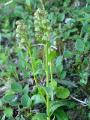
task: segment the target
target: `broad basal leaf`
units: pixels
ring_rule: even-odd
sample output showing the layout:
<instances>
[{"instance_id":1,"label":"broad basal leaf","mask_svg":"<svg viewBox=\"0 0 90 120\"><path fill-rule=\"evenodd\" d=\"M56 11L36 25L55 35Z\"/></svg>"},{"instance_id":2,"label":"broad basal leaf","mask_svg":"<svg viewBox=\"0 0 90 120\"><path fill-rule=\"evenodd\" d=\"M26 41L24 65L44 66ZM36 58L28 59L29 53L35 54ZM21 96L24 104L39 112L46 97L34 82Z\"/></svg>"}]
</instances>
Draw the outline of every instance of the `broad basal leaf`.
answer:
<instances>
[{"instance_id":1,"label":"broad basal leaf","mask_svg":"<svg viewBox=\"0 0 90 120\"><path fill-rule=\"evenodd\" d=\"M4 96L2 100L4 101L2 102L8 103L12 102L15 98L15 95L12 94L8 94Z\"/></svg>"},{"instance_id":2,"label":"broad basal leaf","mask_svg":"<svg viewBox=\"0 0 90 120\"><path fill-rule=\"evenodd\" d=\"M60 101L51 101L50 106L50 115L52 115L59 107L64 106L64 102Z\"/></svg>"},{"instance_id":3,"label":"broad basal leaf","mask_svg":"<svg viewBox=\"0 0 90 120\"><path fill-rule=\"evenodd\" d=\"M83 41L84 40L78 39L75 44L75 47L77 51L81 52L85 51L84 50L85 45Z\"/></svg>"},{"instance_id":4,"label":"broad basal leaf","mask_svg":"<svg viewBox=\"0 0 90 120\"><path fill-rule=\"evenodd\" d=\"M70 94L70 93L69 89L65 88L62 86L58 87L57 86L56 92L56 96L59 98L63 99L67 98Z\"/></svg>"},{"instance_id":5,"label":"broad basal leaf","mask_svg":"<svg viewBox=\"0 0 90 120\"><path fill-rule=\"evenodd\" d=\"M21 103L23 106L24 107L30 107L31 103L31 100L29 96L27 95L29 94L24 94L21 99Z\"/></svg>"},{"instance_id":6,"label":"broad basal leaf","mask_svg":"<svg viewBox=\"0 0 90 120\"><path fill-rule=\"evenodd\" d=\"M36 114L36 115L32 117L32 120L46 120L47 118L46 119L46 114L44 113L40 113Z\"/></svg>"},{"instance_id":7,"label":"broad basal leaf","mask_svg":"<svg viewBox=\"0 0 90 120\"><path fill-rule=\"evenodd\" d=\"M58 120L68 120L68 116L67 115L64 111L63 109L59 109L55 111L55 115L57 119Z\"/></svg>"},{"instance_id":8,"label":"broad basal leaf","mask_svg":"<svg viewBox=\"0 0 90 120\"><path fill-rule=\"evenodd\" d=\"M34 102L34 104L45 103L45 99L42 95L38 94L34 95L31 97L31 100L35 101Z\"/></svg>"},{"instance_id":9,"label":"broad basal leaf","mask_svg":"<svg viewBox=\"0 0 90 120\"><path fill-rule=\"evenodd\" d=\"M71 58L72 56L72 52L68 50L65 50L64 53L64 57L67 58Z\"/></svg>"},{"instance_id":10,"label":"broad basal leaf","mask_svg":"<svg viewBox=\"0 0 90 120\"><path fill-rule=\"evenodd\" d=\"M20 83L14 82L11 84L11 89L15 92L21 92L22 91L22 87Z\"/></svg>"},{"instance_id":11,"label":"broad basal leaf","mask_svg":"<svg viewBox=\"0 0 90 120\"><path fill-rule=\"evenodd\" d=\"M8 117L12 117L13 113L13 110L10 108L5 108L4 113L5 116Z\"/></svg>"},{"instance_id":12,"label":"broad basal leaf","mask_svg":"<svg viewBox=\"0 0 90 120\"><path fill-rule=\"evenodd\" d=\"M28 94L29 90L29 85L26 85L23 90L22 92L25 94Z\"/></svg>"}]
</instances>

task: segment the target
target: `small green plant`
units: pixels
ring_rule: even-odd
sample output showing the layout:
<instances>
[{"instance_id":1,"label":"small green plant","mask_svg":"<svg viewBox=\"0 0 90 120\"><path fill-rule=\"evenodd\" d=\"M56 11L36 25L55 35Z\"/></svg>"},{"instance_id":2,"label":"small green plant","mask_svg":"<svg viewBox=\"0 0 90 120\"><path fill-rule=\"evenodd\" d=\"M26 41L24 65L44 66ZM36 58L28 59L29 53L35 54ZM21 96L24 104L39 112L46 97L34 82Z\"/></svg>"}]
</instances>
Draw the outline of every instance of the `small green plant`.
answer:
<instances>
[{"instance_id":1,"label":"small green plant","mask_svg":"<svg viewBox=\"0 0 90 120\"><path fill-rule=\"evenodd\" d=\"M31 40L29 39L28 34L27 27L23 21L19 21L15 24L17 24L16 35L18 39L21 39L18 41L20 46L21 50L25 48L26 48L26 52L27 54L30 58L30 62L31 70L33 74L36 85L36 87L38 91L35 95L31 96L31 100L34 101L34 104L44 103L46 106L46 113L39 113L35 115L32 119L36 119L36 115L38 120L39 119L41 118L44 119L44 114L46 114L46 119L49 120L52 118L50 117L55 117L54 113L58 107L63 106L58 103L61 102L64 106L63 101L59 101L58 98L65 99L70 95L70 93L68 89L61 86L59 87L58 88L56 80L54 80L53 75L52 69L52 65L54 62L56 58L56 53L55 55L52 53L55 53L52 48L51 45L50 37L52 30L51 25L50 27L49 22L47 16L47 12L44 10L38 9L35 14L34 21L35 33L35 37L38 44L36 45L41 44L43 46L43 50L44 50L42 64L43 65L46 78L45 84L47 85L43 86L40 86L38 81L37 80L37 75L35 75L35 68L36 68L35 64L38 60L39 58L37 57L34 61L33 50L36 48L34 48ZM26 97L28 101L29 99L29 97L25 95L23 95L21 100L23 104L23 101L27 102L25 98L23 97ZM62 64L58 62L61 58L58 57L58 61L56 63L59 71L59 67L62 67ZM55 99L55 95L57 96L57 100L56 100ZM55 103L54 100L57 101ZM26 104L25 102L24 104Z\"/></svg>"}]
</instances>

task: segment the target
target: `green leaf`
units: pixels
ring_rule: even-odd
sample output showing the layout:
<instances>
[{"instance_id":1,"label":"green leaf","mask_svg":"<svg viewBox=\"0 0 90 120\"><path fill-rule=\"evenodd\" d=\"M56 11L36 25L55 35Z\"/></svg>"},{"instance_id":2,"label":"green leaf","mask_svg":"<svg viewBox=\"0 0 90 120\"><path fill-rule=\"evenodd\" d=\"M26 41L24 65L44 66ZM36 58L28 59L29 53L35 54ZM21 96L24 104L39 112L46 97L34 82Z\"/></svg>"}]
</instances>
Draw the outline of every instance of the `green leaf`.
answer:
<instances>
[{"instance_id":1,"label":"green leaf","mask_svg":"<svg viewBox=\"0 0 90 120\"><path fill-rule=\"evenodd\" d=\"M69 80L57 80L59 84L66 86L70 88L73 88L78 86L75 84L76 83Z\"/></svg>"},{"instance_id":2,"label":"green leaf","mask_svg":"<svg viewBox=\"0 0 90 120\"><path fill-rule=\"evenodd\" d=\"M31 103L31 100L29 96L27 95L29 94L24 94L21 99L21 103L23 106L24 107L30 107Z\"/></svg>"},{"instance_id":3,"label":"green leaf","mask_svg":"<svg viewBox=\"0 0 90 120\"><path fill-rule=\"evenodd\" d=\"M14 107L19 105L19 102L18 102L14 100L14 101L9 102L9 106L10 105Z\"/></svg>"},{"instance_id":4,"label":"green leaf","mask_svg":"<svg viewBox=\"0 0 90 120\"><path fill-rule=\"evenodd\" d=\"M62 21L61 22L64 20L65 16L65 14L63 13L60 14L60 12L58 16L58 21Z\"/></svg>"},{"instance_id":5,"label":"green leaf","mask_svg":"<svg viewBox=\"0 0 90 120\"><path fill-rule=\"evenodd\" d=\"M76 61L74 62L79 63L81 62L81 59L80 54L76 54Z\"/></svg>"},{"instance_id":6,"label":"green leaf","mask_svg":"<svg viewBox=\"0 0 90 120\"><path fill-rule=\"evenodd\" d=\"M18 92L18 93L22 91L22 87L20 83L14 82L11 84L11 88L14 92Z\"/></svg>"},{"instance_id":7,"label":"green leaf","mask_svg":"<svg viewBox=\"0 0 90 120\"><path fill-rule=\"evenodd\" d=\"M57 119L58 120L68 120L68 116L67 115L64 111L63 109L59 109L55 111L55 115Z\"/></svg>"},{"instance_id":8,"label":"green leaf","mask_svg":"<svg viewBox=\"0 0 90 120\"><path fill-rule=\"evenodd\" d=\"M62 62L63 58L64 57L60 56L58 58L57 56L56 63L56 68L59 73L61 73L63 69L63 65Z\"/></svg>"},{"instance_id":9,"label":"green leaf","mask_svg":"<svg viewBox=\"0 0 90 120\"><path fill-rule=\"evenodd\" d=\"M13 99L14 101L15 95L11 94L6 94L3 98L3 102L8 103L10 103Z\"/></svg>"},{"instance_id":10,"label":"green leaf","mask_svg":"<svg viewBox=\"0 0 90 120\"><path fill-rule=\"evenodd\" d=\"M78 39L75 44L75 46L76 50L80 52L84 52L84 49L85 45L83 41L84 40Z\"/></svg>"},{"instance_id":11,"label":"green leaf","mask_svg":"<svg viewBox=\"0 0 90 120\"><path fill-rule=\"evenodd\" d=\"M62 80L66 77L66 71L62 71L60 75L59 75Z\"/></svg>"},{"instance_id":12,"label":"green leaf","mask_svg":"<svg viewBox=\"0 0 90 120\"><path fill-rule=\"evenodd\" d=\"M9 105L14 106L18 106L19 103L17 101L17 96L13 94L8 94L10 93L6 94L2 99L2 102L5 103L9 103Z\"/></svg>"},{"instance_id":13,"label":"green leaf","mask_svg":"<svg viewBox=\"0 0 90 120\"><path fill-rule=\"evenodd\" d=\"M10 108L5 108L4 113L5 116L8 117L12 117L13 113L13 110Z\"/></svg>"},{"instance_id":14,"label":"green leaf","mask_svg":"<svg viewBox=\"0 0 90 120\"><path fill-rule=\"evenodd\" d=\"M42 95L38 94L34 95L31 97L31 100L35 101L34 102L34 104L45 103L45 99Z\"/></svg>"},{"instance_id":15,"label":"green leaf","mask_svg":"<svg viewBox=\"0 0 90 120\"><path fill-rule=\"evenodd\" d=\"M64 102L60 101L51 101L50 106L50 117L59 107L64 106Z\"/></svg>"},{"instance_id":16,"label":"green leaf","mask_svg":"<svg viewBox=\"0 0 90 120\"><path fill-rule=\"evenodd\" d=\"M23 92L22 90L23 94L28 94L29 90L29 85L26 85L23 90Z\"/></svg>"},{"instance_id":17,"label":"green leaf","mask_svg":"<svg viewBox=\"0 0 90 120\"><path fill-rule=\"evenodd\" d=\"M53 98L53 90L52 86L47 86L49 87L39 87L39 89L38 89L40 94L42 95L40 96L44 96L47 95L51 98Z\"/></svg>"},{"instance_id":18,"label":"green leaf","mask_svg":"<svg viewBox=\"0 0 90 120\"><path fill-rule=\"evenodd\" d=\"M56 60L56 67L59 67L62 63L63 57L62 56L58 56Z\"/></svg>"},{"instance_id":19,"label":"green leaf","mask_svg":"<svg viewBox=\"0 0 90 120\"><path fill-rule=\"evenodd\" d=\"M38 91L41 96L45 96L46 95L46 91L45 91L44 87L40 86L38 86Z\"/></svg>"},{"instance_id":20,"label":"green leaf","mask_svg":"<svg viewBox=\"0 0 90 120\"><path fill-rule=\"evenodd\" d=\"M51 86L47 86L49 87L44 87L45 90L47 95L51 97L49 98L53 98L53 90Z\"/></svg>"},{"instance_id":21,"label":"green leaf","mask_svg":"<svg viewBox=\"0 0 90 120\"><path fill-rule=\"evenodd\" d=\"M56 92L56 96L59 98L63 99L67 98L70 94L70 93L69 89L65 88L62 86L58 87L57 86Z\"/></svg>"},{"instance_id":22,"label":"green leaf","mask_svg":"<svg viewBox=\"0 0 90 120\"><path fill-rule=\"evenodd\" d=\"M46 119L46 114L44 113L40 113L36 114L36 115L32 117L32 120L46 120L47 118Z\"/></svg>"},{"instance_id":23,"label":"green leaf","mask_svg":"<svg viewBox=\"0 0 90 120\"><path fill-rule=\"evenodd\" d=\"M68 107L68 109L71 109L76 107L76 102L75 101L65 100L63 101L66 107Z\"/></svg>"},{"instance_id":24,"label":"green leaf","mask_svg":"<svg viewBox=\"0 0 90 120\"><path fill-rule=\"evenodd\" d=\"M57 81L53 79L50 83L51 88L52 88L54 91L57 86Z\"/></svg>"},{"instance_id":25,"label":"green leaf","mask_svg":"<svg viewBox=\"0 0 90 120\"><path fill-rule=\"evenodd\" d=\"M57 51L51 50L48 56L48 61L52 61L56 56L56 52Z\"/></svg>"},{"instance_id":26,"label":"green leaf","mask_svg":"<svg viewBox=\"0 0 90 120\"><path fill-rule=\"evenodd\" d=\"M90 24L89 24L86 22L85 22L82 29L83 29L83 32L88 33L90 33ZM90 20L90 17L89 18Z\"/></svg>"},{"instance_id":27,"label":"green leaf","mask_svg":"<svg viewBox=\"0 0 90 120\"><path fill-rule=\"evenodd\" d=\"M65 50L64 53L64 57L67 58L71 58L72 56L72 52L68 50Z\"/></svg>"}]
</instances>

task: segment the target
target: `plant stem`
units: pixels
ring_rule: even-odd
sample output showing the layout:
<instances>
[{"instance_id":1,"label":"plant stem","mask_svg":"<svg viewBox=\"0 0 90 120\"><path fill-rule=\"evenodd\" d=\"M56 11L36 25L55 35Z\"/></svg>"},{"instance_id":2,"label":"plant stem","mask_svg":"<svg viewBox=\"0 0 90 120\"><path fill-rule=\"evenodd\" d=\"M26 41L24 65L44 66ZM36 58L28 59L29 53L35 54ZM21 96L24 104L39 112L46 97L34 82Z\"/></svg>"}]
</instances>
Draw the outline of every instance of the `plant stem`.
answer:
<instances>
[{"instance_id":1,"label":"plant stem","mask_svg":"<svg viewBox=\"0 0 90 120\"><path fill-rule=\"evenodd\" d=\"M45 49L46 62L46 85L48 88L49 81L49 77L48 64L48 44L46 44Z\"/></svg>"},{"instance_id":2,"label":"plant stem","mask_svg":"<svg viewBox=\"0 0 90 120\"><path fill-rule=\"evenodd\" d=\"M35 71L34 62L33 64L32 56L30 48L32 47L28 46L28 53L30 57L31 61L31 65L34 78L36 85L37 87L38 83L38 82L36 78Z\"/></svg>"},{"instance_id":3,"label":"plant stem","mask_svg":"<svg viewBox=\"0 0 90 120\"><path fill-rule=\"evenodd\" d=\"M45 46L45 59L46 71L45 69L46 73L46 87L48 87L49 83L49 77L48 64L48 40ZM47 93L46 98L46 106L47 116L47 120L50 120L49 113L49 97Z\"/></svg>"},{"instance_id":4,"label":"plant stem","mask_svg":"<svg viewBox=\"0 0 90 120\"><path fill-rule=\"evenodd\" d=\"M53 80L52 69L52 64L50 60L50 71L51 79L51 83Z\"/></svg>"}]
</instances>

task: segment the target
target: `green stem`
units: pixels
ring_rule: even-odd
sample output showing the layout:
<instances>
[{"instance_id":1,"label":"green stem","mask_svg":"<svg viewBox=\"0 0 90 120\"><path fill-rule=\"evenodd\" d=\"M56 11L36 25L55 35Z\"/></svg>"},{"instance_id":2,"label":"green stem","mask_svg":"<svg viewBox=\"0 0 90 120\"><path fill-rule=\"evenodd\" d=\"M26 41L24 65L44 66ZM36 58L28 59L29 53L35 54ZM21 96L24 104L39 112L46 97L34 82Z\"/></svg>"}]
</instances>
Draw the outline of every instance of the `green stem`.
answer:
<instances>
[{"instance_id":1,"label":"green stem","mask_svg":"<svg viewBox=\"0 0 90 120\"><path fill-rule=\"evenodd\" d=\"M51 83L53 80L52 69L52 64L50 60L50 71L51 79Z\"/></svg>"},{"instance_id":2,"label":"green stem","mask_svg":"<svg viewBox=\"0 0 90 120\"><path fill-rule=\"evenodd\" d=\"M31 61L31 65L34 78L36 85L37 87L38 83L38 82L36 78L35 71L34 63L33 63L31 51L30 49L31 47L29 45L28 49L28 53L30 57Z\"/></svg>"},{"instance_id":3,"label":"green stem","mask_svg":"<svg viewBox=\"0 0 90 120\"><path fill-rule=\"evenodd\" d=\"M48 88L49 81L49 77L48 64L48 44L46 44L45 49L46 62L46 85Z\"/></svg>"},{"instance_id":4,"label":"green stem","mask_svg":"<svg viewBox=\"0 0 90 120\"><path fill-rule=\"evenodd\" d=\"M45 59L46 71L45 69L46 73L46 87L48 87L49 83L49 77L48 64L48 40L45 46ZM49 104L49 97L47 93L46 98L46 106L47 116L47 120L50 120L49 111L49 107L50 109Z\"/></svg>"}]
</instances>

